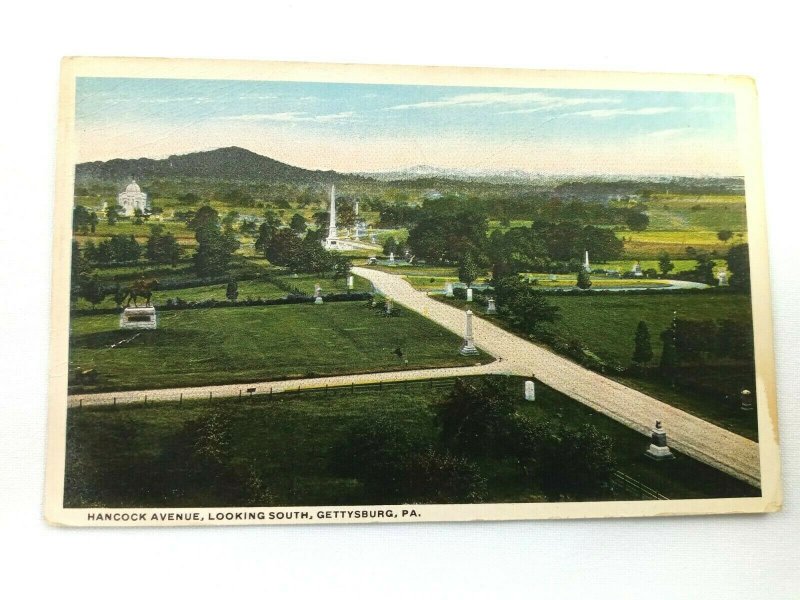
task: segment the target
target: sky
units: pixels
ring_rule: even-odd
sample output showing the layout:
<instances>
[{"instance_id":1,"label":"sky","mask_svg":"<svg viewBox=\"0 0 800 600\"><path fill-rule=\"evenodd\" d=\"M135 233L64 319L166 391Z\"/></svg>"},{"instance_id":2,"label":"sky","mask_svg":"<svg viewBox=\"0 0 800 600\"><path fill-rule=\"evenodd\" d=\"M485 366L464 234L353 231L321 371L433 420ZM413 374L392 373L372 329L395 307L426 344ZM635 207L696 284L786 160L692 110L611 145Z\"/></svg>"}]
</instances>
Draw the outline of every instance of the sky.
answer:
<instances>
[{"instance_id":1,"label":"sky","mask_svg":"<svg viewBox=\"0 0 800 600\"><path fill-rule=\"evenodd\" d=\"M125 158L153 158L236 145L296 166L350 172L392 171L420 165L458 169L496 171L519 170L543 174L736 176L742 174L737 146L735 103L731 94L645 91L466 87L298 82L105 78L78 78L76 93L76 128L79 162Z\"/></svg>"}]
</instances>

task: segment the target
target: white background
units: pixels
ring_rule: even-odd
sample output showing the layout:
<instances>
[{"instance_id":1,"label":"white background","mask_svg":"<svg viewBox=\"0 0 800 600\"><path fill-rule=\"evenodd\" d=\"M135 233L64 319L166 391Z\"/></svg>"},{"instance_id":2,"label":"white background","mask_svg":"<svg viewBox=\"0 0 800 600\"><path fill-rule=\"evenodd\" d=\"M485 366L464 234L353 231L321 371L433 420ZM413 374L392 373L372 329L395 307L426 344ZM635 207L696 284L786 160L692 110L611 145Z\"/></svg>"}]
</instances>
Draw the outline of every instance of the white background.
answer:
<instances>
[{"instance_id":1,"label":"white background","mask_svg":"<svg viewBox=\"0 0 800 600\"><path fill-rule=\"evenodd\" d=\"M782 598L800 598L798 535L798 348L798 196L796 18L776 3L629 2L549 3L545 6L498 1L477 3L394 2L256 3L172 3L162 2L6 3L3 8L0 155L0 267L3 282L0 317L0 597L17 598L49 593L60 598L221 597L415 597ZM69 530L48 527L41 518L45 434L49 280L58 67L63 55L111 55L249 59L749 74L757 79L761 101L785 490L785 511L771 515L617 520L370 526L239 527L216 529Z\"/></svg>"}]
</instances>

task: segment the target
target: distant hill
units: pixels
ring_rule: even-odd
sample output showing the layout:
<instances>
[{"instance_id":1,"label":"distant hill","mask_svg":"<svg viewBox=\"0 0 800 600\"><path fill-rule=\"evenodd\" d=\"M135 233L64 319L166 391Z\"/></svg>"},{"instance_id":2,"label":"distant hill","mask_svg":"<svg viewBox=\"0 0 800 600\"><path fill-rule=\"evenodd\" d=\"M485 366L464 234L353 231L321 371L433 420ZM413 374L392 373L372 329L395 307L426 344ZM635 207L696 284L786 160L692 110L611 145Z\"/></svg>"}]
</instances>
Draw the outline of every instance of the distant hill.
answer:
<instances>
[{"instance_id":1,"label":"distant hill","mask_svg":"<svg viewBox=\"0 0 800 600\"><path fill-rule=\"evenodd\" d=\"M76 164L76 185L94 180L107 181L126 180L132 176L138 178L193 178L216 179L228 181L261 181L266 180L290 183L327 183L365 178L357 175L341 174L334 171L309 170L286 164L239 147L234 146L207 151L178 155L156 160L147 158L131 159L115 159L103 162L99 161Z\"/></svg>"}]
</instances>

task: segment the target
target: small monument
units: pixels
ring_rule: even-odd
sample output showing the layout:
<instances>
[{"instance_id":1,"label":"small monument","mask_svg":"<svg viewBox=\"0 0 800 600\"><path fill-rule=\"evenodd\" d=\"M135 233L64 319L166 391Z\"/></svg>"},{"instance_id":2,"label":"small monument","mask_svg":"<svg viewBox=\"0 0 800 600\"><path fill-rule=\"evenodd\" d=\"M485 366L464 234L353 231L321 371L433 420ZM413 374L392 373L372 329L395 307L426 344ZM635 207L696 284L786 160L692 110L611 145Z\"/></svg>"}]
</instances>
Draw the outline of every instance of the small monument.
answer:
<instances>
[{"instance_id":1,"label":"small monument","mask_svg":"<svg viewBox=\"0 0 800 600\"><path fill-rule=\"evenodd\" d=\"M395 262L394 252L390 252L389 257L389 262L390 264L394 264Z\"/></svg>"},{"instance_id":2,"label":"small monument","mask_svg":"<svg viewBox=\"0 0 800 600\"><path fill-rule=\"evenodd\" d=\"M154 307L149 306L143 307L126 307L120 315L119 326L122 329L157 329L157 315Z\"/></svg>"},{"instance_id":3,"label":"small monument","mask_svg":"<svg viewBox=\"0 0 800 600\"><path fill-rule=\"evenodd\" d=\"M749 412L753 410L753 400L751 391L747 389L743 389L740 393L740 397L741 401L740 408L743 411Z\"/></svg>"},{"instance_id":4,"label":"small monument","mask_svg":"<svg viewBox=\"0 0 800 600\"><path fill-rule=\"evenodd\" d=\"M453 286L452 282L447 282L445 286L445 296L448 297L453 297Z\"/></svg>"},{"instance_id":5,"label":"small monument","mask_svg":"<svg viewBox=\"0 0 800 600\"><path fill-rule=\"evenodd\" d=\"M643 274L639 260L633 265L632 272L634 277L641 277L644 275Z\"/></svg>"},{"instance_id":6,"label":"small monument","mask_svg":"<svg viewBox=\"0 0 800 600\"><path fill-rule=\"evenodd\" d=\"M667 438L665 430L661 427L661 421L657 420L654 427L651 431L651 443L645 455L650 458L656 460L674 459L675 457L671 452L667 444Z\"/></svg>"},{"instance_id":7,"label":"small monument","mask_svg":"<svg viewBox=\"0 0 800 600\"><path fill-rule=\"evenodd\" d=\"M465 331L464 342L463 342L460 350L460 354L465 355L477 355L479 353L474 344L472 325L472 319L473 313L468 309L465 314L466 321L465 322Z\"/></svg>"},{"instance_id":8,"label":"small monument","mask_svg":"<svg viewBox=\"0 0 800 600\"><path fill-rule=\"evenodd\" d=\"M472 302L473 300L473 292L472 288L467 288L466 291L466 301L468 302Z\"/></svg>"},{"instance_id":9,"label":"small monument","mask_svg":"<svg viewBox=\"0 0 800 600\"><path fill-rule=\"evenodd\" d=\"M319 284L315 284L315 299L314 303L317 304L323 304L323 300L321 292L321 288Z\"/></svg>"},{"instance_id":10,"label":"small monument","mask_svg":"<svg viewBox=\"0 0 800 600\"><path fill-rule=\"evenodd\" d=\"M727 286L729 285L728 280L728 276L727 272L723 271L722 271L717 274L718 281L718 285L721 286Z\"/></svg>"},{"instance_id":11,"label":"small monument","mask_svg":"<svg viewBox=\"0 0 800 600\"><path fill-rule=\"evenodd\" d=\"M585 256L584 260L583 267L585 271L590 273L591 269L589 259L589 254L587 249L585 252Z\"/></svg>"},{"instance_id":12,"label":"small monument","mask_svg":"<svg viewBox=\"0 0 800 600\"><path fill-rule=\"evenodd\" d=\"M389 317L392 313L393 309L393 303L392 299L387 297L385 303L385 314Z\"/></svg>"},{"instance_id":13,"label":"small monument","mask_svg":"<svg viewBox=\"0 0 800 600\"><path fill-rule=\"evenodd\" d=\"M496 314L496 308L495 301L492 297L487 300L487 305L486 314Z\"/></svg>"},{"instance_id":14,"label":"small monument","mask_svg":"<svg viewBox=\"0 0 800 600\"><path fill-rule=\"evenodd\" d=\"M524 386L524 397L526 401L535 401L535 384L533 380L526 380Z\"/></svg>"},{"instance_id":15,"label":"small monument","mask_svg":"<svg viewBox=\"0 0 800 600\"><path fill-rule=\"evenodd\" d=\"M354 279L353 275L348 275L347 281L347 285L348 289L352 291L354 287Z\"/></svg>"},{"instance_id":16,"label":"small monument","mask_svg":"<svg viewBox=\"0 0 800 600\"><path fill-rule=\"evenodd\" d=\"M377 239L375 234L374 233L370 235L370 242L373 244L377 244Z\"/></svg>"},{"instance_id":17,"label":"small monument","mask_svg":"<svg viewBox=\"0 0 800 600\"><path fill-rule=\"evenodd\" d=\"M324 247L329 250L334 249L339 249L341 245L338 236L337 225L335 185L331 185L330 196L329 219L328 236L324 239L323 244Z\"/></svg>"}]
</instances>

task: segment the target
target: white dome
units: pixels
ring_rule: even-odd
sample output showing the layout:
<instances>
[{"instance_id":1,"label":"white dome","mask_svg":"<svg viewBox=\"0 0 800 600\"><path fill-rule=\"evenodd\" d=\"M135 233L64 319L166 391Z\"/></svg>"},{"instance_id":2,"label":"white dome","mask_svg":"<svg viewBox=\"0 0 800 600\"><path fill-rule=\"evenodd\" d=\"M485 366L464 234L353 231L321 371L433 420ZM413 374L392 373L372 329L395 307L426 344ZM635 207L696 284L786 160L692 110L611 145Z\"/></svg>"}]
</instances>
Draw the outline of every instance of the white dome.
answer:
<instances>
[{"instance_id":1,"label":"white dome","mask_svg":"<svg viewBox=\"0 0 800 600\"><path fill-rule=\"evenodd\" d=\"M141 191L139 185L134 181L133 181L126 187L126 192L131 192L140 193Z\"/></svg>"}]
</instances>

